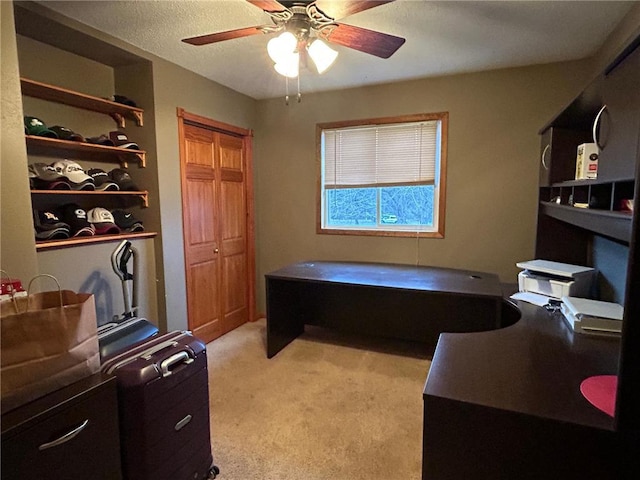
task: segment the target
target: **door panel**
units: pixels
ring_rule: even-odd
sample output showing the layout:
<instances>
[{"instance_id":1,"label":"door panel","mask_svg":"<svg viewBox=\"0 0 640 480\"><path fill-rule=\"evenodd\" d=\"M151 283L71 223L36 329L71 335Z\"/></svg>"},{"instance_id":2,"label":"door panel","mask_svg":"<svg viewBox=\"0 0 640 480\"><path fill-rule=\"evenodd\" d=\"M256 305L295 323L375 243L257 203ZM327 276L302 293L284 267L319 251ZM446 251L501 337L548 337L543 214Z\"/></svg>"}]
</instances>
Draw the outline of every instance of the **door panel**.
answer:
<instances>
[{"instance_id":1,"label":"door panel","mask_svg":"<svg viewBox=\"0 0 640 480\"><path fill-rule=\"evenodd\" d=\"M220 289L217 283L217 276L210 273L217 271L217 261L212 261L190 266L187 281L189 289L188 301L189 319L189 327L193 332L195 336L203 339L208 338L213 335L214 338L222 334L221 329L219 305L219 300L216 295L212 295L212 292L216 292Z\"/></svg>"},{"instance_id":2,"label":"door panel","mask_svg":"<svg viewBox=\"0 0 640 480\"><path fill-rule=\"evenodd\" d=\"M243 323L248 314L247 249L246 225L247 221L246 196L246 184L244 174L244 149L242 139L229 135L219 134L219 156L222 168L221 174L220 205L221 230L220 234L223 276L225 280L223 311L223 330L228 331Z\"/></svg>"},{"instance_id":3,"label":"door panel","mask_svg":"<svg viewBox=\"0 0 640 480\"><path fill-rule=\"evenodd\" d=\"M244 183L239 183L223 182L222 187L222 197L223 201L221 206L222 210L221 213L222 229L221 233L223 241L238 239L244 242L246 230L246 211L244 203Z\"/></svg>"},{"instance_id":4,"label":"door panel","mask_svg":"<svg viewBox=\"0 0 640 480\"><path fill-rule=\"evenodd\" d=\"M217 190L215 174L214 132L186 124L184 132L183 179L183 210L187 293L188 325L195 335L208 342L222 333L220 298L220 272L217 218L215 214Z\"/></svg>"},{"instance_id":5,"label":"door panel","mask_svg":"<svg viewBox=\"0 0 640 480\"><path fill-rule=\"evenodd\" d=\"M243 254L239 255L235 255L225 256L223 269L225 273L227 287L224 291L224 302L225 306L224 319L224 327L230 330L240 325L246 321L245 319L248 314L246 288L245 289L247 275L246 264L246 255Z\"/></svg>"},{"instance_id":6,"label":"door panel","mask_svg":"<svg viewBox=\"0 0 640 480\"><path fill-rule=\"evenodd\" d=\"M188 179L186 195L190 206L188 214L188 230L190 247L205 243L211 243L215 245L215 235L216 231L215 224L214 206L215 202L215 185L212 181L194 180Z\"/></svg>"}]
</instances>

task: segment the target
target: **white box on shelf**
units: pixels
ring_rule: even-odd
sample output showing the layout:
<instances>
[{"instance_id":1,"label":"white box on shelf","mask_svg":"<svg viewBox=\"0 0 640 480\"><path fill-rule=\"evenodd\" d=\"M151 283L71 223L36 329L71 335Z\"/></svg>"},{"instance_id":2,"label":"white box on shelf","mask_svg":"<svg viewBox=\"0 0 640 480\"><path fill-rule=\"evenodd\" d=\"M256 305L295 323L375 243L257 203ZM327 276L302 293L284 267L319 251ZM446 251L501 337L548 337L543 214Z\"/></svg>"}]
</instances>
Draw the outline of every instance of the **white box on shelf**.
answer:
<instances>
[{"instance_id":1,"label":"white box on shelf","mask_svg":"<svg viewBox=\"0 0 640 480\"><path fill-rule=\"evenodd\" d=\"M525 270L518 274L519 291L524 292L530 292L544 295L559 299L564 296L583 297L589 297L595 272L594 268L543 260L534 260L515 264Z\"/></svg>"},{"instance_id":2,"label":"white box on shelf","mask_svg":"<svg viewBox=\"0 0 640 480\"><path fill-rule=\"evenodd\" d=\"M575 180L584 179L593 179L597 178L599 151L596 143L584 143L577 146L576 169Z\"/></svg>"}]
</instances>

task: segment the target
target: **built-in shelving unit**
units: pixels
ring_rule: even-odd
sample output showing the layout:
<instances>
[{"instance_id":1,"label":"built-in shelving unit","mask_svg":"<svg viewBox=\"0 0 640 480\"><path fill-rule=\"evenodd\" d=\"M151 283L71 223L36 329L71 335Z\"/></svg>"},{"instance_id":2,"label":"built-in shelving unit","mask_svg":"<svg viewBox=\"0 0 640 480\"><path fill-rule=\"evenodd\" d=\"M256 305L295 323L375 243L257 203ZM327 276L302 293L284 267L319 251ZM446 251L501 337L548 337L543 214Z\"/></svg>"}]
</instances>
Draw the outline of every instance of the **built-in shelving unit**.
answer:
<instances>
[{"instance_id":1,"label":"built-in shelving unit","mask_svg":"<svg viewBox=\"0 0 640 480\"><path fill-rule=\"evenodd\" d=\"M143 111L141 108L133 107L101 98L92 96L36 81L24 78L21 78L21 94L37 98L76 107L83 109L105 114L111 116L120 128L124 128L126 123L125 119L129 118L135 121L138 126L143 126Z\"/></svg>"},{"instance_id":2,"label":"built-in shelving unit","mask_svg":"<svg viewBox=\"0 0 640 480\"><path fill-rule=\"evenodd\" d=\"M115 196L119 197L128 196L132 196L139 197L142 201L142 207L149 207L148 198L148 191L92 191L88 190L84 191L62 190L31 190L31 195L54 195L77 196Z\"/></svg>"},{"instance_id":3,"label":"built-in shelving unit","mask_svg":"<svg viewBox=\"0 0 640 480\"><path fill-rule=\"evenodd\" d=\"M58 248L69 247L87 244L91 244L120 241L124 239L141 238L151 238L156 236L157 232L137 232L135 233L131 233L112 235L100 235L81 237L75 237L66 239L39 241L36 244L36 250L46 250Z\"/></svg>"},{"instance_id":4,"label":"built-in shelving unit","mask_svg":"<svg viewBox=\"0 0 640 480\"><path fill-rule=\"evenodd\" d=\"M28 154L62 158L71 158L97 162L117 163L123 168L128 168L129 162L136 162L140 168L146 167L146 151L139 150L30 135L24 135ZM139 126L143 126L143 110L138 108L25 78L21 78L22 94L41 99L103 114L110 116L120 128L124 128L126 119L131 119ZM107 198L112 199L116 198L123 199L137 197L142 200L142 207L149 207L148 191L86 191L64 190L32 190L31 194L36 204L46 198L58 199L62 202L72 202L80 199ZM36 250L42 250L114 241L119 241L125 238L148 238L156 236L157 232L141 232L112 235L104 235L73 237L67 239L36 241ZM54 200L53 205L61 203ZM93 205L95 202L84 202Z\"/></svg>"},{"instance_id":5,"label":"built-in shelving unit","mask_svg":"<svg viewBox=\"0 0 640 480\"><path fill-rule=\"evenodd\" d=\"M50 138L30 135L25 135L26 139L28 154L39 154L64 153L66 157L80 158L86 160L90 160L108 162L117 162L124 168L128 168L128 161L136 161L142 169L146 166L146 152L142 150L137 150L73 141Z\"/></svg>"}]
</instances>

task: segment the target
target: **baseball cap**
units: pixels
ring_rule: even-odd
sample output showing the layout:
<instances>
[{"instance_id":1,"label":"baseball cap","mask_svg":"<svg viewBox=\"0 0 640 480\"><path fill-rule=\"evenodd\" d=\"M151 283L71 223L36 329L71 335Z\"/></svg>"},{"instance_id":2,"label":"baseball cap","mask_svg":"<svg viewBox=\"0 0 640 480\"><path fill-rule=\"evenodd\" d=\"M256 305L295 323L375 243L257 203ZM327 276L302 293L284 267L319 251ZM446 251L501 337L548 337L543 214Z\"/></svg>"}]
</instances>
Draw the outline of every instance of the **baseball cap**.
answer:
<instances>
[{"instance_id":1,"label":"baseball cap","mask_svg":"<svg viewBox=\"0 0 640 480\"><path fill-rule=\"evenodd\" d=\"M100 235L103 234L117 234L121 232L119 227L115 223L114 217L109 210L101 207L95 207L87 212L87 220L94 225L96 234Z\"/></svg>"},{"instance_id":2,"label":"baseball cap","mask_svg":"<svg viewBox=\"0 0 640 480\"><path fill-rule=\"evenodd\" d=\"M85 142L85 138L81 135L77 133L66 127L57 125L50 127L50 130L56 133L59 139L68 140L72 141Z\"/></svg>"},{"instance_id":3,"label":"baseball cap","mask_svg":"<svg viewBox=\"0 0 640 480\"><path fill-rule=\"evenodd\" d=\"M137 107L137 106L136 102L123 95L114 94L111 98L112 101L133 107Z\"/></svg>"},{"instance_id":4,"label":"baseball cap","mask_svg":"<svg viewBox=\"0 0 640 480\"><path fill-rule=\"evenodd\" d=\"M95 228L88 220L86 211L77 204L72 203L61 206L61 212L62 220L69 225L71 235L75 237L84 236L93 236L95 233Z\"/></svg>"},{"instance_id":5,"label":"baseball cap","mask_svg":"<svg viewBox=\"0 0 640 480\"><path fill-rule=\"evenodd\" d=\"M141 221L135 218L132 213L121 209L116 209L111 211L115 221L116 225L125 231L130 233L144 231L144 227Z\"/></svg>"},{"instance_id":6,"label":"baseball cap","mask_svg":"<svg viewBox=\"0 0 640 480\"><path fill-rule=\"evenodd\" d=\"M58 134L47 127L45 123L41 120L35 117L29 116L24 117L25 132L30 135L40 136L52 138L58 138Z\"/></svg>"},{"instance_id":7,"label":"baseball cap","mask_svg":"<svg viewBox=\"0 0 640 480\"><path fill-rule=\"evenodd\" d=\"M53 166L57 172L64 176L69 180L72 190L95 190L95 186L92 177L86 174L82 167L76 162L66 159L54 163Z\"/></svg>"},{"instance_id":8,"label":"baseball cap","mask_svg":"<svg viewBox=\"0 0 640 480\"><path fill-rule=\"evenodd\" d=\"M101 169L97 168L93 168L88 171L88 175L92 177L95 185L95 190L100 191L110 191L119 190L119 185L112 181L108 173Z\"/></svg>"},{"instance_id":9,"label":"baseball cap","mask_svg":"<svg viewBox=\"0 0 640 480\"><path fill-rule=\"evenodd\" d=\"M109 172L109 177L118 185L120 190L127 191L138 191L139 189L137 185L133 181L127 170L119 168L115 168Z\"/></svg>"},{"instance_id":10,"label":"baseball cap","mask_svg":"<svg viewBox=\"0 0 640 480\"><path fill-rule=\"evenodd\" d=\"M70 234L70 229L69 225L60 220L57 214L51 210L33 210L33 214L35 233L36 239L43 240L69 238Z\"/></svg>"},{"instance_id":11,"label":"baseball cap","mask_svg":"<svg viewBox=\"0 0 640 480\"><path fill-rule=\"evenodd\" d=\"M121 131L109 131L109 137L115 146L121 148L138 150L140 149L137 143L130 141L125 133Z\"/></svg>"},{"instance_id":12,"label":"baseball cap","mask_svg":"<svg viewBox=\"0 0 640 480\"><path fill-rule=\"evenodd\" d=\"M53 166L40 162L28 165L29 177L32 188L50 190L70 190L71 187L67 180L67 178L60 174Z\"/></svg>"},{"instance_id":13,"label":"baseball cap","mask_svg":"<svg viewBox=\"0 0 640 480\"><path fill-rule=\"evenodd\" d=\"M98 136L90 137L86 138L86 141L89 143L102 145L107 146L115 146L113 141L105 134L102 134Z\"/></svg>"}]
</instances>

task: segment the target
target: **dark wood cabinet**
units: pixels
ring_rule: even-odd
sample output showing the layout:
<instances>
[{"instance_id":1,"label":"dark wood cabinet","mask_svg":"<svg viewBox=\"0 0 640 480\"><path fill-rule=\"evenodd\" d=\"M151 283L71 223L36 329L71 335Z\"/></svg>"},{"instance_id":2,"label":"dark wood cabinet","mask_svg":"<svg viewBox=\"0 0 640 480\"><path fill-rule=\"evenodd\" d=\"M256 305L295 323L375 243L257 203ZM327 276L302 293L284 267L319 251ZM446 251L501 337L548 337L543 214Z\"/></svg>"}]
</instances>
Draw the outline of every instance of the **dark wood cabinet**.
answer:
<instances>
[{"instance_id":1,"label":"dark wood cabinet","mask_svg":"<svg viewBox=\"0 0 640 480\"><path fill-rule=\"evenodd\" d=\"M615 180L633 178L635 174L635 159L638 149L640 126L640 47L636 46L634 50L621 60L604 78L602 85L603 110L597 118L596 133L596 139L600 150L598 170L598 180Z\"/></svg>"},{"instance_id":2,"label":"dark wood cabinet","mask_svg":"<svg viewBox=\"0 0 640 480\"><path fill-rule=\"evenodd\" d=\"M595 298L624 304L624 318L621 339L591 337L573 332L558 315L520 301L521 318L514 326L489 332L440 335L424 391L423 480L468 478L488 480L522 478L603 479L640 478L640 294L640 216L640 184L636 179L640 173L640 37L636 38L596 79L539 132L542 136L542 146L536 252L538 258L593 267L598 271ZM605 102L596 127L598 141L604 143L597 179L575 180L575 150L582 139L568 140L567 132L589 132ZM579 391L583 379L599 375L617 375L616 409L613 418L591 406Z\"/></svg>"},{"instance_id":3,"label":"dark wood cabinet","mask_svg":"<svg viewBox=\"0 0 640 480\"><path fill-rule=\"evenodd\" d=\"M640 339L640 236L640 221L637 212L640 207L640 186L637 180L640 169L640 36L632 41L588 87L540 132L543 136L550 127L581 130L591 129L600 148L597 180L576 180L572 177L540 184L536 256L562 262L593 266L598 272L595 294L601 300L618 302L624 305L624 317L620 352L617 366L608 373L617 374L618 384L612 443L622 455L621 462L629 469L640 475L640 458L636 455L640 436Z\"/></svg>"},{"instance_id":4,"label":"dark wood cabinet","mask_svg":"<svg viewBox=\"0 0 640 480\"><path fill-rule=\"evenodd\" d=\"M2 478L8 480L63 478L67 480L117 480L121 478L117 399L117 391L115 377L97 374L82 380L2 415L1 460Z\"/></svg>"}]
</instances>

